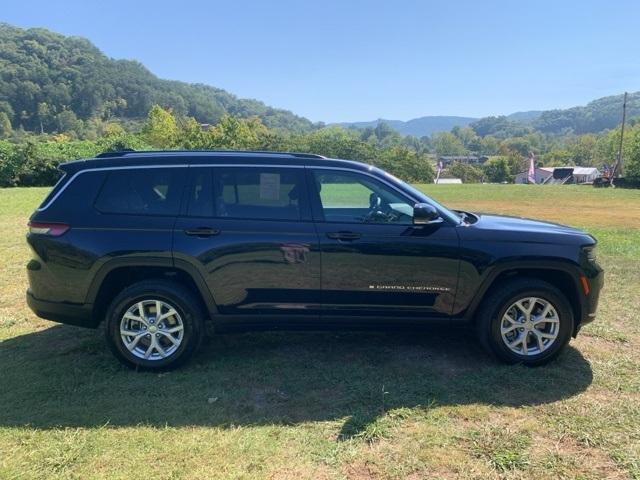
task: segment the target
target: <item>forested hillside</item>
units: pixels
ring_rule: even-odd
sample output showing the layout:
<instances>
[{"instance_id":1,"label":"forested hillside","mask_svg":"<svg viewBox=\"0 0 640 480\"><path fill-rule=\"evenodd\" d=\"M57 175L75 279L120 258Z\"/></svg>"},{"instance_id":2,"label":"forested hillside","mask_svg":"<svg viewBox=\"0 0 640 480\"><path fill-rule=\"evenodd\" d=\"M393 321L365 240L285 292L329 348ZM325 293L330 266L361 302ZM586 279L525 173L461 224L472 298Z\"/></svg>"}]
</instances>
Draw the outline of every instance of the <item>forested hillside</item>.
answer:
<instances>
[{"instance_id":1,"label":"forested hillside","mask_svg":"<svg viewBox=\"0 0 640 480\"><path fill-rule=\"evenodd\" d=\"M342 126L362 128L375 127L377 123L384 122L402 135L413 135L418 137L451 130L452 128L470 126L479 136L492 135L498 138L506 138L539 132L540 133L558 136L593 133L597 133L614 128L620 123L623 94L601 98L590 102L585 106L580 106L567 109L557 109L545 111L536 111L516 112L509 115L494 116L479 118L444 116L426 116L407 121L391 120L381 120L366 122L341 123ZM628 118L640 117L640 91L628 95Z\"/></svg>"},{"instance_id":2,"label":"forested hillside","mask_svg":"<svg viewBox=\"0 0 640 480\"><path fill-rule=\"evenodd\" d=\"M159 79L138 62L127 60L115 60L107 57L85 38L66 37L41 28L23 29L0 23L0 117L0 124L6 115L15 130L21 126L28 131L55 132L80 129L78 122L87 122L86 128L91 129L95 123L115 118L124 119L144 119L154 103L169 108L177 114L193 117L201 123L215 123L226 113L240 117L258 116L265 126L293 131L308 131L314 127L311 122L288 111L272 108L257 100L241 99L223 90L211 86Z\"/></svg>"}]
</instances>

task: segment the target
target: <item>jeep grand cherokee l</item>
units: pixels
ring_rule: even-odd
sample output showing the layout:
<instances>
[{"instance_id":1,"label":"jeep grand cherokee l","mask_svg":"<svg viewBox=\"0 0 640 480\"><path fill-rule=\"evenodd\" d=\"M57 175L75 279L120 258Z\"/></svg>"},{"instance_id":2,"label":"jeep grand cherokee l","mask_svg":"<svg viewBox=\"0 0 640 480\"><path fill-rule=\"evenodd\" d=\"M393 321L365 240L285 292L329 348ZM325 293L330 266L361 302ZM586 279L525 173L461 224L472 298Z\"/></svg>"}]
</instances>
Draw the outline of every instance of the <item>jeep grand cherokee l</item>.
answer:
<instances>
[{"instance_id":1,"label":"jeep grand cherokee l","mask_svg":"<svg viewBox=\"0 0 640 480\"><path fill-rule=\"evenodd\" d=\"M41 318L92 328L104 323L109 347L126 366L163 369L181 364L196 352L208 321L217 331L263 327L330 327L422 324L440 322L475 329L484 348L505 362L538 365L553 360L582 326L594 319L603 274L595 259L595 238L574 228L533 220L449 210L421 192L373 166L309 154L217 151L124 152L100 154L95 158L61 164L63 176L30 219L27 240L34 254L27 266L30 286L27 292L28 305Z\"/></svg>"}]
</instances>

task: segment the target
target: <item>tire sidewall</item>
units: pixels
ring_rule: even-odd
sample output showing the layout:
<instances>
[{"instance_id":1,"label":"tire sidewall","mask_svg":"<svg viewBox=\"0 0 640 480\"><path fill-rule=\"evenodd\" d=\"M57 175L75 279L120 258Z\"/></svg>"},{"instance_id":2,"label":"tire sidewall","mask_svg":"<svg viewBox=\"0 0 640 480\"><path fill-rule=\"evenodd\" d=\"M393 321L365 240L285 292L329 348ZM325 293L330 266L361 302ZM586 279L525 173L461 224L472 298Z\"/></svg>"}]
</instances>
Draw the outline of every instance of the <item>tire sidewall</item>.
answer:
<instances>
[{"instance_id":1,"label":"tire sidewall","mask_svg":"<svg viewBox=\"0 0 640 480\"><path fill-rule=\"evenodd\" d=\"M492 349L502 359L510 363L521 363L531 365L538 365L546 362L557 356L570 339L573 328L573 316L571 308L564 296L551 289L543 288L529 288L525 287L502 298L491 316L489 336ZM560 318L558 336L553 344L540 354L532 355L519 355L509 349L502 339L501 330L502 317L510 306L515 302L525 297L537 297L551 303Z\"/></svg>"},{"instance_id":2,"label":"tire sidewall","mask_svg":"<svg viewBox=\"0 0 640 480\"><path fill-rule=\"evenodd\" d=\"M155 370L172 368L184 362L198 346L201 334L200 323L198 319L198 311L189 306L189 301L178 294L164 288L146 288L141 284L139 288L133 287L129 290L125 290L119 297L115 299L107 314L106 333L109 345L121 361L130 367ZM176 351L170 356L161 360L147 360L137 357L128 350L124 344L120 334L120 322L125 312L135 304L141 301L155 299L164 301L176 309L182 320L184 329L182 342Z\"/></svg>"}]
</instances>

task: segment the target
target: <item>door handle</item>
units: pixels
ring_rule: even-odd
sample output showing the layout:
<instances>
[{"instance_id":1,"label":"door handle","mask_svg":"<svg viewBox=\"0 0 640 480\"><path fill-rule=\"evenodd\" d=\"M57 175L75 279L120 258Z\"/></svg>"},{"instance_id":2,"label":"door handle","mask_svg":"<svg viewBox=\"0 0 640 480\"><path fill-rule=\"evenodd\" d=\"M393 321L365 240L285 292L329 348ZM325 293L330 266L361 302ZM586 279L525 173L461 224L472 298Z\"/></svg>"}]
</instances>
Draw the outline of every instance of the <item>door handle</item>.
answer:
<instances>
[{"instance_id":1,"label":"door handle","mask_svg":"<svg viewBox=\"0 0 640 480\"><path fill-rule=\"evenodd\" d=\"M341 231L337 232L330 232L326 234L328 238L333 239L345 241L350 241L358 239L361 237L361 234L359 233L348 231Z\"/></svg>"},{"instance_id":2,"label":"door handle","mask_svg":"<svg viewBox=\"0 0 640 480\"><path fill-rule=\"evenodd\" d=\"M191 236L204 237L208 237L218 235L220 232L220 230L206 227L200 227L196 228L190 229L185 229L184 232L187 235Z\"/></svg>"}]
</instances>

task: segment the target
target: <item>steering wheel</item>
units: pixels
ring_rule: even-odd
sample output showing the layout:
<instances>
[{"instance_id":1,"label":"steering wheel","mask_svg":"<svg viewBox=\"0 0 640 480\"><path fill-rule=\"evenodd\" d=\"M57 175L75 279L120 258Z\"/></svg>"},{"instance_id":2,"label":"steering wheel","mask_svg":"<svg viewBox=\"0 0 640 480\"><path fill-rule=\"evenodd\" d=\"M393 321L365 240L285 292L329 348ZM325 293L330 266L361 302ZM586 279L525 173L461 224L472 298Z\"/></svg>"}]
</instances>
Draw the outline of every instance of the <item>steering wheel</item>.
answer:
<instances>
[{"instance_id":1,"label":"steering wheel","mask_svg":"<svg viewBox=\"0 0 640 480\"><path fill-rule=\"evenodd\" d=\"M375 222L380 223L388 223L393 221L393 212L389 205L385 203L379 195L375 193L371 193L369 199L369 209L364 218L364 223L371 223Z\"/></svg>"}]
</instances>

